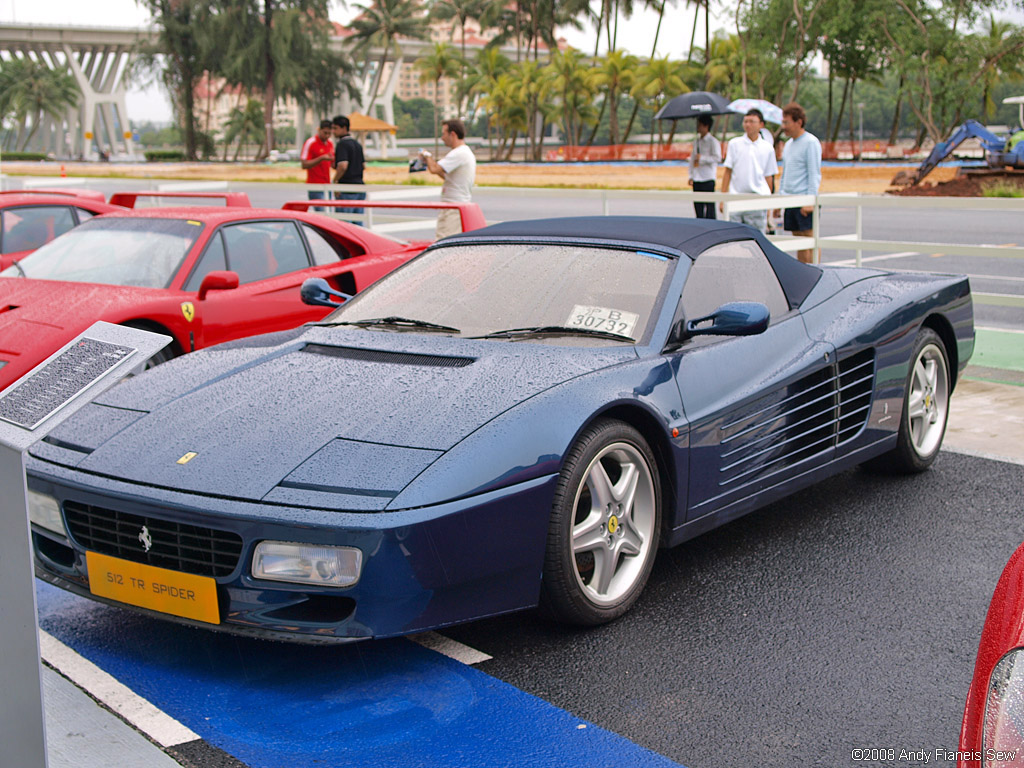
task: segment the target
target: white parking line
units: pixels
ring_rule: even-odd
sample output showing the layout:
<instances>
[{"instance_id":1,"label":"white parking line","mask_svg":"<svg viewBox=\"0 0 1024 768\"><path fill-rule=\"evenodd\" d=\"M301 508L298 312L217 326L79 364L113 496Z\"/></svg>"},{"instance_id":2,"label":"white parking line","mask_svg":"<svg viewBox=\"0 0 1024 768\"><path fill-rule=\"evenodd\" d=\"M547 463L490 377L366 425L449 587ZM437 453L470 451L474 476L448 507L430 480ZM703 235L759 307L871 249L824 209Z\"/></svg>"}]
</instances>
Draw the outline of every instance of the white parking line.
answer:
<instances>
[{"instance_id":1,"label":"white parking line","mask_svg":"<svg viewBox=\"0 0 1024 768\"><path fill-rule=\"evenodd\" d=\"M494 657L435 632L428 632L409 636L408 639L427 648L467 665L471 665L490 660Z\"/></svg>"},{"instance_id":2,"label":"white parking line","mask_svg":"<svg viewBox=\"0 0 1024 768\"><path fill-rule=\"evenodd\" d=\"M117 714L162 747L171 747L201 739L198 735L125 686L110 675L46 632L40 629L39 636L41 655L45 662Z\"/></svg>"}]
</instances>

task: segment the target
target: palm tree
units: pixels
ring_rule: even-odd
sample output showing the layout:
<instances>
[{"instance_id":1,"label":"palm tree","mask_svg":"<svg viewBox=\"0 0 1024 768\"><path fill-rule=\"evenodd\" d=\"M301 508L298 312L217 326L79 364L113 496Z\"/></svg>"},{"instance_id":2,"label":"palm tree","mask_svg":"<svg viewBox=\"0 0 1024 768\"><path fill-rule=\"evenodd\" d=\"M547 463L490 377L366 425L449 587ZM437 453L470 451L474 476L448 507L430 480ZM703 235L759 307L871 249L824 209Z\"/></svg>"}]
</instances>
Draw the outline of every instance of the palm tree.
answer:
<instances>
[{"instance_id":1,"label":"palm tree","mask_svg":"<svg viewBox=\"0 0 1024 768\"><path fill-rule=\"evenodd\" d=\"M197 155L197 131L194 96L196 87L204 75L204 71L215 71L225 43L219 35L219 28L213 2L203 2L176 0L138 0L139 4L149 11L158 30L157 40L152 44L142 44L136 63L136 73L145 73L159 79L169 94L184 135L186 159L195 160Z\"/></svg>"},{"instance_id":2,"label":"palm tree","mask_svg":"<svg viewBox=\"0 0 1024 768\"><path fill-rule=\"evenodd\" d=\"M510 72L518 88L518 98L524 109L527 119L527 156L537 162L541 159L544 135L547 123L554 114L554 106L549 98L552 88L551 70L535 61L528 60L518 63Z\"/></svg>"},{"instance_id":3,"label":"palm tree","mask_svg":"<svg viewBox=\"0 0 1024 768\"><path fill-rule=\"evenodd\" d=\"M12 114L16 121L23 126L31 118L31 130L16 144L20 150L24 150L35 134L45 116L60 120L69 109L77 106L81 95L75 77L68 72L55 70L31 59L25 58L2 62L3 77L0 81L0 111Z\"/></svg>"},{"instance_id":4,"label":"palm tree","mask_svg":"<svg viewBox=\"0 0 1024 768\"><path fill-rule=\"evenodd\" d=\"M630 90L634 85L638 61L637 57L620 50L613 50L604 57L600 65L596 69L593 82L598 86L603 88L605 96L604 104L607 108L609 115L609 144L614 145L619 144L618 107L619 98L622 93Z\"/></svg>"},{"instance_id":5,"label":"palm tree","mask_svg":"<svg viewBox=\"0 0 1024 768\"><path fill-rule=\"evenodd\" d=\"M465 98L472 106L470 119L473 119L481 100L496 87L497 80L503 74L509 71L512 64L510 60L502 54L498 48L488 46L478 52L475 65L469 68L468 72L459 82L456 87L460 100L460 105ZM487 131L490 156L494 156L492 124L488 121Z\"/></svg>"},{"instance_id":6,"label":"palm tree","mask_svg":"<svg viewBox=\"0 0 1024 768\"><path fill-rule=\"evenodd\" d=\"M367 53L371 47L380 48L382 52L376 70L368 102L365 106L365 111L372 115L373 106L378 94L383 73L389 55L399 36L423 40L428 37L427 21L422 14L420 5L417 0L374 0L370 6L356 6L363 9L363 13L349 24L354 31L354 38L357 42L355 53L357 57Z\"/></svg>"},{"instance_id":7,"label":"palm tree","mask_svg":"<svg viewBox=\"0 0 1024 768\"><path fill-rule=\"evenodd\" d=\"M258 99L249 98L244 109L236 107L232 111L225 125L225 148L224 157L226 161L228 148L237 138L239 142L232 160L237 160L239 155L251 140L260 144L263 140L264 134L264 107Z\"/></svg>"},{"instance_id":8,"label":"palm tree","mask_svg":"<svg viewBox=\"0 0 1024 768\"><path fill-rule=\"evenodd\" d=\"M1013 82L1020 82L1024 77L1021 58L1017 56L1009 56L1004 59L999 55L1007 42L1008 38L1019 31L1012 23L997 21L991 13L984 27L985 34L978 37L982 62L986 67L981 77L982 93L982 114L985 119L989 119L995 114L997 106L992 96L993 91L1000 83Z\"/></svg>"},{"instance_id":9,"label":"palm tree","mask_svg":"<svg viewBox=\"0 0 1024 768\"><path fill-rule=\"evenodd\" d=\"M655 114L671 97L691 91L683 79L684 63L671 61L668 56L661 58L655 58L640 68L632 94L636 99L642 99L648 103L651 109ZM661 141L663 134L659 126L659 143L665 143ZM651 134L651 144L653 148L653 128ZM670 133L669 142L673 139Z\"/></svg>"},{"instance_id":10,"label":"palm tree","mask_svg":"<svg viewBox=\"0 0 1024 768\"><path fill-rule=\"evenodd\" d=\"M651 55L652 59L656 54L656 50L662 24L667 5L671 2L674 8L679 0L644 0L647 7L658 12L658 21L652 45Z\"/></svg>"},{"instance_id":11,"label":"palm tree","mask_svg":"<svg viewBox=\"0 0 1024 768\"><path fill-rule=\"evenodd\" d=\"M465 28L467 23L470 19L479 21L490 5L489 0L433 0L429 13L429 19L452 20L452 35L457 27L460 31L461 51L461 56L464 62L466 58L465 40L466 36Z\"/></svg>"},{"instance_id":12,"label":"palm tree","mask_svg":"<svg viewBox=\"0 0 1024 768\"><path fill-rule=\"evenodd\" d=\"M453 79L458 77L462 71L464 61L449 43L435 43L431 53L417 60L415 64L416 69L420 71L420 83L434 82L434 153L438 153L439 117L439 106L441 90L441 81L446 78Z\"/></svg>"},{"instance_id":13,"label":"palm tree","mask_svg":"<svg viewBox=\"0 0 1024 768\"><path fill-rule=\"evenodd\" d=\"M592 105L596 91L593 72L582 53L571 48L564 52L556 52L550 64L553 74L552 88L560 95L559 113L562 121L567 144L578 145L581 139L583 123L596 118L596 111Z\"/></svg>"},{"instance_id":14,"label":"palm tree","mask_svg":"<svg viewBox=\"0 0 1024 768\"><path fill-rule=\"evenodd\" d=\"M515 0L506 4L498 3L489 4L481 20L482 25L487 28L497 30L496 36L488 43L488 47L497 47L513 41L516 47L516 62L520 61L522 57L522 48L524 21L521 3Z\"/></svg>"},{"instance_id":15,"label":"palm tree","mask_svg":"<svg viewBox=\"0 0 1024 768\"><path fill-rule=\"evenodd\" d=\"M216 66L209 68L222 74L230 85L237 85L249 92L262 94L265 114L272 117L275 104L280 97L291 96L304 104L310 103L310 83L315 80L321 84L317 91L335 93L343 87L342 72L344 59L329 49L329 36L334 31L327 16L327 0L216 0L219 10L211 22L216 38L216 46L223 49ZM273 119L266 126L266 142L262 146L267 153L274 147Z\"/></svg>"},{"instance_id":16,"label":"palm tree","mask_svg":"<svg viewBox=\"0 0 1024 768\"><path fill-rule=\"evenodd\" d=\"M521 85L518 80L510 71L499 76L493 87L480 101L489 116L489 120L499 131L501 142L495 155L495 159L509 159L513 153L518 135L527 129L527 113L521 99Z\"/></svg>"},{"instance_id":17,"label":"palm tree","mask_svg":"<svg viewBox=\"0 0 1024 768\"><path fill-rule=\"evenodd\" d=\"M704 71L707 90L737 97L746 95L746 84L735 79L737 75L743 76L743 62L744 52L739 38L736 34L727 35L720 31L715 34L708 47L711 58Z\"/></svg>"}]
</instances>

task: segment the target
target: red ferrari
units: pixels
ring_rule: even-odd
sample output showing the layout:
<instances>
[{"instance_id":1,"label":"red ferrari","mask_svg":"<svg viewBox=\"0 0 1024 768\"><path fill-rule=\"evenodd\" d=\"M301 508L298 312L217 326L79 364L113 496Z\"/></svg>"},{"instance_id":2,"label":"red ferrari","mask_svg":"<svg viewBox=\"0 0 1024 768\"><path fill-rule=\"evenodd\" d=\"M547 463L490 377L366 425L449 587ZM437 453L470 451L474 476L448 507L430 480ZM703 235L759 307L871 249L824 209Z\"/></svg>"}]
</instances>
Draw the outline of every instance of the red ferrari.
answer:
<instances>
[{"instance_id":1,"label":"red ferrari","mask_svg":"<svg viewBox=\"0 0 1024 768\"><path fill-rule=\"evenodd\" d=\"M122 205L106 203L101 193L82 190L70 192L51 190L0 191L0 269L4 269L41 246L96 215L122 210Z\"/></svg>"},{"instance_id":2,"label":"red ferrari","mask_svg":"<svg viewBox=\"0 0 1024 768\"><path fill-rule=\"evenodd\" d=\"M957 757L958 768L1004 768L1024 766L1024 609L1024 544L1010 558L997 584L986 618L964 714Z\"/></svg>"},{"instance_id":3,"label":"red ferrari","mask_svg":"<svg viewBox=\"0 0 1024 768\"><path fill-rule=\"evenodd\" d=\"M401 242L320 214L291 210L195 207L124 210L93 218L0 272L0 390L5 389L97 320L162 332L174 338L153 363L193 350L250 335L287 329L323 317L330 309L303 304L299 289L304 280L317 276L342 293L353 294L421 252L428 241ZM410 207L459 208L466 230L484 224L478 207L469 203L410 203ZM398 207L402 204L370 202L365 207Z\"/></svg>"}]
</instances>

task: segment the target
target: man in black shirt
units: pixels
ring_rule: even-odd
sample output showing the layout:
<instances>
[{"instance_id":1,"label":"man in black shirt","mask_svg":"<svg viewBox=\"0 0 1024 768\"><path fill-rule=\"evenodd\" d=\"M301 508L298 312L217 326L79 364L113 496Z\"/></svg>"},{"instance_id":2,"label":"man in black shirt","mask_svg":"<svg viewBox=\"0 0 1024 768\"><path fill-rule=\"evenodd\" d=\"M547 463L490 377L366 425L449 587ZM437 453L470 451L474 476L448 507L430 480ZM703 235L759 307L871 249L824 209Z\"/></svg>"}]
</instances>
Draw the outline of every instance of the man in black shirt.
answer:
<instances>
[{"instance_id":1,"label":"man in black shirt","mask_svg":"<svg viewBox=\"0 0 1024 768\"><path fill-rule=\"evenodd\" d=\"M363 148L350 133L350 122L347 116L335 116L332 121L332 130L335 141L335 170L333 184L363 184L364 158ZM334 192L335 199L344 200L366 200L366 191L352 192Z\"/></svg>"}]
</instances>

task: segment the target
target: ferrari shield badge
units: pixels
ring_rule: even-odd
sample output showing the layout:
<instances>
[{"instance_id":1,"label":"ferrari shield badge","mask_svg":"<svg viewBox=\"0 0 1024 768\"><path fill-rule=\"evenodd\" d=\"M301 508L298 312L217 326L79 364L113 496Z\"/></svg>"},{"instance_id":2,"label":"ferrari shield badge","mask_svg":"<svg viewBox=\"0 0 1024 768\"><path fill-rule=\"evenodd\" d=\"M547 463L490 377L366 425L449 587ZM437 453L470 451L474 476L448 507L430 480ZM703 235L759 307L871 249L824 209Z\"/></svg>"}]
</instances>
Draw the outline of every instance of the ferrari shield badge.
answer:
<instances>
[{"instance_id":1,"label":"ferrari shield badge","mask_svg":"<svg viewBox=\"0 0 1024 768\"><path fill-rule=\"evenodd\" d=\"M191 322L194 318L195 314L195 310L193 302L183 302L181 305L181 309L184 316L187 322Z\"/></svg>"}]
</instances>

